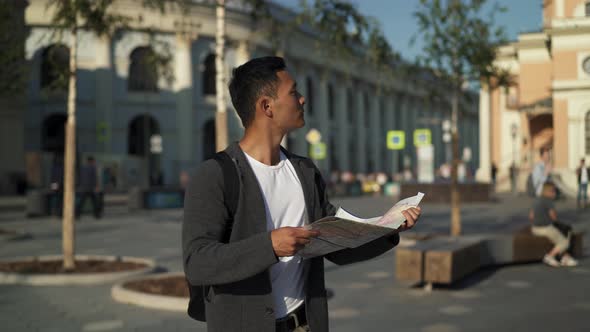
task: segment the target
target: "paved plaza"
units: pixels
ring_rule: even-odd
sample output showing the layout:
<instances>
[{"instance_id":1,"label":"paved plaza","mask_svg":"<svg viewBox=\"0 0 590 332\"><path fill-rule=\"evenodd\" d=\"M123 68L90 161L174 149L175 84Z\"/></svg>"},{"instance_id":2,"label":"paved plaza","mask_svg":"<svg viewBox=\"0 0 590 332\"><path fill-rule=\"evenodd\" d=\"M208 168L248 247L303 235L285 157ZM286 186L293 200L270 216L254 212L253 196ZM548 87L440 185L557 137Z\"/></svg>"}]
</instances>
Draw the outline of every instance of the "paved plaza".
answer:
<instances>
[{"instance_id":1,"label":"paved plaza","mask_svg":"<svg viewBox=\"0 0 590 332\"><path fill-rule=\"evenodd\" d=\"M512 265L480 270L450 288L437 288L429 293L396 280L394 276L394 250L373 260L348 266L326 265L326 282L331 294L329 302L331 331L341 332L366 331L449 332L484 331L587 331L590 324L590 251L585 249L586 255L575 268L551 268L539 263ZM110 295L111 284L95 286L48 287L44 286L0 286L0 331L206 331L204 324L191 320L185 313L154 310L115 302ZM85 215L77 225L77 253L136 256L154 258L158 265L169 271L181 271L180 235L182 210L165 210L128 213L123 206L107 207L104 219L97 221ZM0 243L0 258L61 253L61 221L56 218L25 219L23 212L0 212L0 228L26 231L33 236L29 239ZM462 212L464 234L509 232L525 225L530 199L524 196L501 195L494 202L464 205ZM353 213L363 217L371 217L383 213L392 203L390 198L382 197L334 198L333 203L343 206ZM423 218L412 232L429 233L448 233L450 212L447 205L423 204ZM573 224L576 229L590 231L590 210L580 212L575 210L575 201L567 200L557 202L558 213L562 219ZM587 248L590 244L588 231L584 238Z\"/></svg>"}]
</instances>

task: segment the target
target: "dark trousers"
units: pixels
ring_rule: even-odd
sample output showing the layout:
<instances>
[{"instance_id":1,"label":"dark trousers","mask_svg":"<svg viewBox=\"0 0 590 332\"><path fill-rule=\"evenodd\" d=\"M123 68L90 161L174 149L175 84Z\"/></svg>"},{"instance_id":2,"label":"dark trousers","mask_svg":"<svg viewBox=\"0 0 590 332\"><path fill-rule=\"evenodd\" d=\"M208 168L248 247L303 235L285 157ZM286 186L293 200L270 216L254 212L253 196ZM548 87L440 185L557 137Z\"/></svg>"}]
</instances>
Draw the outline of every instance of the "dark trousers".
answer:
<instances>
[{"instance_id":1,"label":"dark trousers","mask_svg":"<svg viewBox=\"0 0 590 332\"><path fill-rule=\"evenodd\" d=\"M588 183L579 183L578 191L577 200L578 205L585 205L588 199L587 192L588 187Z\"/></svg>"},{"instance_id":2,"label":"dark trousers","mask_svg":"<svg viewBox=\"0 0 590 332\"><path fill-rule=\"evenodd\" d=\"M83 191L79 193L79 199L77 202L75 212L77 219L81 215L82 209L87 198L90 198L92 204L93 212L94 217L98 219L101 217L101 199L100 194L93 191Z\"/></svg>"}]
</instances>

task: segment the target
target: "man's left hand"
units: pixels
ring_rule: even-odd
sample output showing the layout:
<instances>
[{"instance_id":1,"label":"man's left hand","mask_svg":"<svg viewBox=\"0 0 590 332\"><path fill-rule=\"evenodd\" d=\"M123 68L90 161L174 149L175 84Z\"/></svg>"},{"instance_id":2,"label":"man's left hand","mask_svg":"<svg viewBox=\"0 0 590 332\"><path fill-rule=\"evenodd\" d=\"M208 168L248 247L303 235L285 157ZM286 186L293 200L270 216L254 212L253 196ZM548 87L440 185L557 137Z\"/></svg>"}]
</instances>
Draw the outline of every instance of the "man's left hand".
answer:
<instances>
[{"instance_id":1,"label":"man's left hand","mask_svg":"<svg viewBox=\"0 0 590 332\"><path fill-rule=\"evenodd\" d=\"M410 229L414 227L414 226L418 220L421 214L421 208L419 207L413 207L402 211L402 213L406 219L406 221L398 228L398 232L402 232Z\"/></svg>"}]
</instances>

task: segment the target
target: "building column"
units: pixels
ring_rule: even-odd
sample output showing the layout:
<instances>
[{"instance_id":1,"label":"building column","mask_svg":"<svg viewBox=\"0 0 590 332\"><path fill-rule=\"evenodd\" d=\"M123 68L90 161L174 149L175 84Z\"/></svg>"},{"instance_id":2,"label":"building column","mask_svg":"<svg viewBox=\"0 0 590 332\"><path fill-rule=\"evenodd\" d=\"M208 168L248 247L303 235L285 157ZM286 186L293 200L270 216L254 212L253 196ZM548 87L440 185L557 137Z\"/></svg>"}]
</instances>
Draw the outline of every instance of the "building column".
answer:
<instances>
[{"instance_id":1,"label":"building column","mask_svg":"<svg viewBox=\"0 0 590 332\"><path fill-rule=\"evenodd\" d=\"M414 102L412 97L405 94L403 102L401 106L401 124L406 136L405 148L402 150L400 150L404 152L400 155L402 168L401 171L408 167L412 168L412 153L411 149L413 148L413 126L411 118L413 110L413 104Z\"/></svg>"},{"instance_id":2,"label":"building column","mask_svg":"<svg viewBox=\"0 0 590 332\"><path fill-rule=\"evenodd\" d=\"M112 91L113 87L112 80L113 75L112 68L112 59L111 61L112 50L111 45L112 41L108 36L97 37L96 48L95 68L96 82L96 132L97 144L96 149L105 153L110 153L113 151L112 142L112 127L114 124L112 119L113 101L113 95Z\"/></svg>"},{"instance_id":3,"label":"building column","mask_svg":"<svg viewBox=\"0 0 590 332\"><path fill-rule=\"evenodd\" d=\"M358 168L357 172L363 173L367 173L367 158L368 160L367 147L366 133L365 124L365 114L364 95L362 89L359 89L356 93L357 96L356 101L357 123L355 124L357 129L358 139L356 155Z\"/></svg>"},{"instance_id":4,"label":"building column","mask_svg":"<svg viewBox=\"0 0 590 332\"><path fill-rule=\"evenodd\" d=\"M395 110L394 118L397 120L394 123L394 129L402 131L405 133L405 147L410 143L409 133L407 129L407 122L406 118L407 116L406 105L408 102L408 96L401 93L398 93L396 97ZM403 148L405 149L395 150L394 167L393 173L399 173L403 171L403 163L406 147Z\"/></svg>"},{"instance_id":5,"label":"building column","mask_svg":"<svg viewBox=\"0 0 590 332\"><path fill-rule=\"evenodd\" d=\"M347 121L347 116L351 105L347 105L347 97L346 93L347 87L344 85L338 85L334 87L336 118L338 130L336 141L337 148L335 152L339 153L340 159L340 171L349 170L350 168L350 158L348 145L349 127Z\"/></svg>"},{"instance_id":6,"label":"building column","mask_svg":"<svg viewBox=\"0 0 590 332\"><path fill-rule=\"evenodd\" d=\"M384 97L385 118L381 120L385 123L383 135L381 138L383 144L385 145L386 139L387 131L395 129L394 116L395 109L394 108L394 95L389 95ZM395 155L397 155L397 151L393 150L388 150L386 146L385 148L387 152L383 155L384 161L384 171L390 175L393 173L396 167L395 164Z\"/></svg>"},{"instance_id":7,"label":"building column","mask_svg":"<svg viewBox=\"0 0 590 332\"><path fill-rule=\"evenodd\" d=\"M192 137L195 127L195 119L193 109L193 94L192 81L193 75L191 47L192 43L192 39L180 34L176 37L176 45L174 57L175 71L175 87L177 114L176 122L177 124L177 143L178 159L183 167L192 161L196 157L193 149L195 144L201 144L201 142L193 142Z\"/></svg>"},{"instance_id":8,"label":"building column","mask_svg":"<svg viewBox=\"0 0 590 332\"><path fill-rule=\"evenodd\" d=\"M567 134L569 125L568 110L570 106L567 100L558 99L556 98L553 103L553 128L554 132L553 143L553 166L557 169L564 169L568 167L569 161L569 138ZM583 134L579 139L584 139Z\"/></svg>"},{"instance_id":9,"label":"building column","mask_svg":"<svg viewBox=\"0 0 590 332\"><path fill-rule=\"evenodd\" d=\"M491 134L491 113L489 107L489 99L490 97L487 88L483 89L480 89L479 110L479 167L476 173L476 180L480 182L491 183L491 140L490 142Z\"/></svg>"},{"instance_id":10,"label":"building column","mask_svg":"<svg viewBox=\"0 0 590 332\"><path fill-rule=\"evenodd\" d=\"M373 160L374 170L372 171L379 172L383 170L382 153L382 141L381 137L383 136L382 129L383 128L382 123L383 119L380 119L380 106L381 97L375 94L370 100L370 123L368 135L369 138L369 142L372 146L372 156L369 157Z\"/></svg>"},{"instance_id":11,"label":"building column","mask_svg":"<svg viewBox=\"0 0 590 332\"><path fill-rule=\"evenodd\" d=\"M304 114L305 124L302 128L296 129L293 133L293 141L292 139L293 146L287 146L288 150L293 153L304 156L308 156L308 151L306 151L307 146L307 142L305 137L310 128L311 117L307 112L308 103L307 96L308 95L307 88L305 81L306 78L302 67L298 67L295 77L297 84L297 89L304 97L306 99L304 107L305 111Z\"/></svg>"},{"instance_id":12,"label":"building column","mask_svg":"<svg viewBox=\"0 0 590 332\"><path fill-rule=\"evenodd\" d=\"M434 164L435 172L440 165L443 158L441 157L444 150L444 146L442 140L442 121L439 109L437 104L432 103L431 110L431 117L435 120L433 121L432 138L432 142L434 150Z\"/></svg>"},{"instance_id":13,"label":"building column","mask_svg":"<svg viewBox=\"0 0 590 332\"><path fill-rule=\"evenodd\" d=\"M329 133L330 127L328 109L328 81L327 72L321 73L317 91L317 101L315 104L314 112L319 121L319 130L322 136L322 142L329 148ZM335 152L333 151L327 150L327 154L325 159L317 162L318 166L325 178L330 174L330 161L329 154Z\"/></svg>"}]
</instances>

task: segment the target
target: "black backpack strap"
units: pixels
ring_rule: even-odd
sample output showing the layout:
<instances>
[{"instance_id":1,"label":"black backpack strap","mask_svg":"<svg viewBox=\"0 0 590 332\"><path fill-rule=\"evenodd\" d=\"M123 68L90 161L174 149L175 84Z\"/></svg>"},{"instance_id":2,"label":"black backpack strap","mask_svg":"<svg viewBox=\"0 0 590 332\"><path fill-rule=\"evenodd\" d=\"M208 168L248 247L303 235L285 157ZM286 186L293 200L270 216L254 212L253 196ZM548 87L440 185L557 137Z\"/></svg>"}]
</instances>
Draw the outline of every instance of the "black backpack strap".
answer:
<instances>
[{"instance_id":1,"label":"black backpack strap","mask_svg":"<svg viewBox=\"0 0 590 332\"><path fill-rule=\"evenodd\" d=\"M236 212L239 198L240 185L239 176L236 164L226 152L222 151L215 154L213 158L221 167L224 180L224 186L223 191L224 199L224 203L230 218L226 226L226 230L221 241L228 244L233 227L234 216ZM205 307L205 298L208 296L211 286L195 286L190 284L187 279L190 299L187 312L189 316L196 320L206 322Z\"/></svg>"},{"instance_id":2,"label":"black backpack strap","mask_svg":"<svg viewBox=\"0 0 590 332\"><path fill-rule=\"evenodd\" d=\"M224 237L224 242L229 242L229 236L231 235L231 231L233 227L233 221L235 213L236 213L239 199L240 183L239 176L236 164L228 154L224 151L220 151L214 155L213 159L219 164L222 170L224 181L223 196L224 194L224 203L228 213L230 220L226 226L226 233Z\"/></svg>"}]
</instances>

